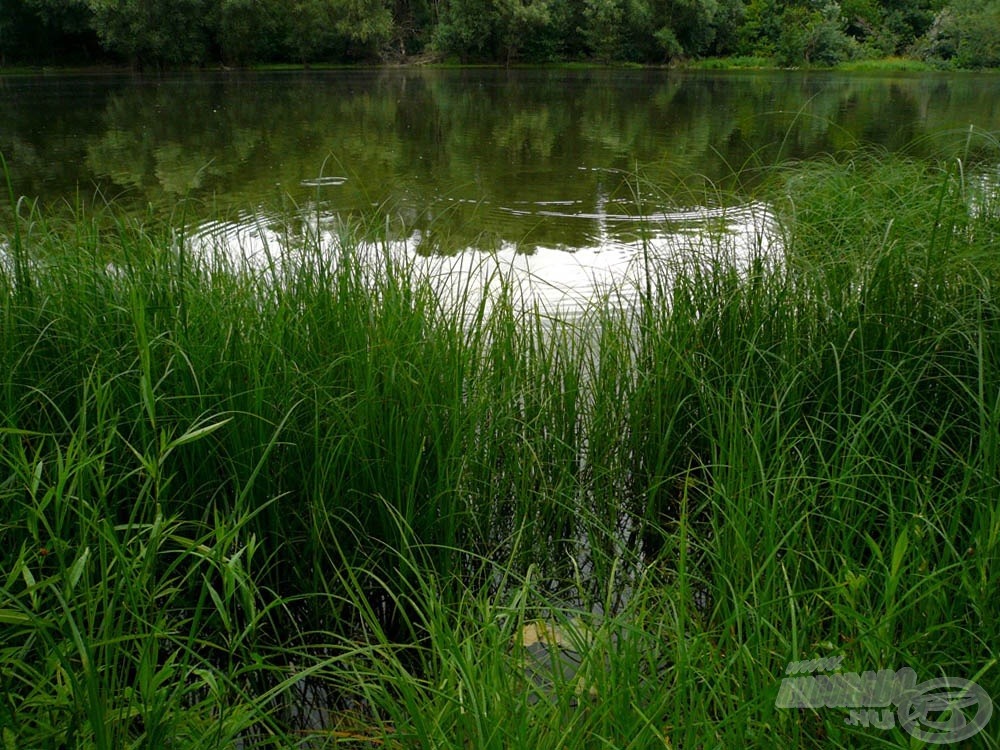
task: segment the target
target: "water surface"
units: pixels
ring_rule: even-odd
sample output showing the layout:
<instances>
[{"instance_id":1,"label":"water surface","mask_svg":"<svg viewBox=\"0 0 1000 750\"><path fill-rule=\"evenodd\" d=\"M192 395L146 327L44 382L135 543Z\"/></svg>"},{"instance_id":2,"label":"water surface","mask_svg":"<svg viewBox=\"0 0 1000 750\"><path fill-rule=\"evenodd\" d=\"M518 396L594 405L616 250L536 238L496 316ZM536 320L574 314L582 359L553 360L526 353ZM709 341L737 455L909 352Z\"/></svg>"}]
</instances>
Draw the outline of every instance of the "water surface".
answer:
<instances>
[{"instance_id":1,"label":"water surface","mask_svg":"<svg viewBox=\"0 0 1000 750\"><path fill-rule=\"evenodd\" d=\"M15 192L51 205L106 200L186 221L199 234L251 253L284 237L275 220L290 213L333 232L346 218L368 222L415 256L452 254L472 248L506 254L535 254L536 266L573 265L570 253L602 268L616 265L604 252L634 260L637 248L658 243L679 246L713 232L731 233L737 245L752 245L765 220L754 201L768 165L870 147L921 155L965 154L970 131L1000 130L1000 76L967 74L873 75L788 72L683 73L657 70L445 70L401 69L252 74L240 73L164 76L0 78L0 149L8 161Z\"/></svg>"}]
</instances>

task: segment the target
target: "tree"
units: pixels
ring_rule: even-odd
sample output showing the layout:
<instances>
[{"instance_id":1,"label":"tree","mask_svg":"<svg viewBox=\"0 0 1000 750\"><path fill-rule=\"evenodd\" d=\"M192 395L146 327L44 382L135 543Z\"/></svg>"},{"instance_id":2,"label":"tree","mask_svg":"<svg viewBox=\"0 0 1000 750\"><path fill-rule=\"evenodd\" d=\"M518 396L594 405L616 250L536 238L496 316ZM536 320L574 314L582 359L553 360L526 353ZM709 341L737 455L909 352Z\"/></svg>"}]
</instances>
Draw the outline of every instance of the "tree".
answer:
<instances>
[{"instance_id":1,"label":"tree","mask_svg":"<svg viewBox=\"0 0 1000 750\"><path fill-rule=\"evenodd\" d=\"M651 9L646 0L583 0L583 16L584 24L580 31L587 46L594 57L604 62L615 60L643 60L654 46Z\"/></svg>"},{"instance_id":2,"label":"tree","mask_svg":"<svg viewBox=\"0 0 1000 750\"><path fill-rule=\"evenodd\" d=\"M85 0L24 0L27 7L31 8L46 25L62 34L78 34L90 31L92 17L91 12Z\"/></svg>"},{"instance_id":3,"label":"tree","mask_svg":"<svg viewBox=\"0 0 1000 750\"><path fill-rule=\"evenodd\" d=\"M209 55L211 38L208 30L214 17L215 3L211 0L85 0L93 16L94 29L107 49L124 57L137 66L160 66L164 64L188 64L205 62Z\"/></svg>"},{"instance_id":4,"label":"tree","mask_svg":"<svg viewBox=\"0 0 1000 750\"><path fill-rule=\"evenodd\" d=\"M782 64L789 65L810 64L833 65L849 57L852 50L852 40L846 36L840 7L837 2L831 1L817 10L807 6L787 8L782 15L782 30L778 45L778 59Z\"/></svg>"},{"instance_id":5,"label":"tree","mask_svg":"<svg viewBox=\"0 0 1000 750\"><path fill-rule=\"evenodd\" d=\"M45 61L49 62L89 60L99 52L99 45L90 23L90 12L83 0L1 0L0 5L0 64L7 58L35 62Z\"/></svg>"},{"instance_id":6,"label":"tree","mask_svg":"<svg viewBox=\"0 0 1000 750\"><path fill-rule=\"evenodd\" d=\"M433 36L433 46L440 51L458 55L463 62L472 59L496 59L498 48L498 15L494 0L446 0L441 8L439 21Z\"/></svg>"},{"instance_id":7,"label":"tree","mask_svg":"<svg viewBox=\"0 0 1000 750\"><path fill-rule=\"evenodd\" d=\"M5 65L10 60L18 59L23 44L26 10L23 3L18 0L5 0L0 5L0 66Z\"/></svg>"},{"instance_id":8,"label":"tree","mask_svg":"<svg viewBox=\"0 0 1000 750\"><path fill-rule=\"evenodd\" d=\"M289 51L295 59L305 64L317 60L331 49L335 39L334 26L335 22L334 3L330 0L293 0L286 5L286 11L284 18L285 42Z\"/></svg>"},{"instance_id":9,"label":"tree","mask_svg":"<svg viewBox=\"0 0 1000 750\"><path fill-rule=\"evenodd\" d=\"M927 59L947 62L961 68L983 68L1000 66L1000 0L953 0L938 13L926 35L917 45L918 52Z\"/></svg>"},{"instance_id":10,"label":"tree","mask_svg":"<svg viewBox=\"0 0 1000 750\"><path fill-rule=\"evenodd\" d=\"M782 26L781 21L782 12L777 0L749 0L744 9L743 21L736 33L736 53L744 55L772 56L776 52Z\"/></svg>"},{"instance_id":11,"label":"tree","mask_svg":"<svg viewBox=\"0 0 1000 750\"><path fill-rule=\"evenodd\" d=\"M937 11L948 4L940 0L879 0L882 7L885 28L900 40L897 48L901 49L926 34L935 20Z\"/></svg>"},{"instance_id":12,"label":"tree","mask_svg":"<svg viewBox=\"0 0 1000 750\"><path fill-rule=\"evenodd\" d=\"M374 54L381 56L385 48L394 35L394 22L391 9L381 0L334 0L333 9L336 32L351 45L359 49L362 56Z\"/></svg>"},{"instance_id":13,"label":"tree","mask_svg":"<svg viewBox=\"0 0 1000 750\"><path fill-rule=\"evenodd\" d=\"M389 44L402 57L422 51L430 40L435 22L434 17L434 7L426 0L394 0L392 15L394 27L394 35Z\"/></svg>"},{"instance_id":14,"label":"tree","mask_svg":"<svg viewBox=\"0 0 1000 750\"><path fill-rule=\"evenodd\" d=\"M659 5L656 24L662 24L655 34L665 54L669 57L684 55L698 55L706 50L715 37L715 16L718 10L718 3L714 0L666 0Z\"/></svg>"},{"instance_id":15,"label":"tree","mask_svg":"<svg viewBox=\"0 0 1000 750\"><path fill-rule=\"evenodd\" d=\"M584 5L580 0L548 0L547 5L550 19L548 30L551 40L551 46L556 54L572 59L578 59L588 55L589 51L582 36L581 29L585 26Z\"/></svg>"},{"instance_id":16,"label":"tree","mask_svg":"<svg viewBox=\"0 0 1000 750\"><path fill-rule=\"evenodd\" d=\"M743 0L717 0L717 8L712 20L712 24L715 32L709 47L698 54L720 55L733 53L736 47L738 30L745 17L746 7Z\"/></svg>"},{"instance_id":17,"label":"tree","mask_svg":"<svg viewBox=\"0 0 1000 750\"><path fill-rule=\"evenodd\" d=\"M279 0L220 0L215 37L223 59L226 63L238 65L275 57L280 51L280 34L283 5Z\"/></svg>"},{"instance_id":18,"label":"tree","mask_svg":"<svg viewBox=\"0 0 1000 750\"><path fill-rule=\"evenodd\" d=\"M551 24L551 18L546 0L494 0L498 11L498 19L501 53L508 64L525 52L533 49L536 57L545 57L545 53L540 50L545 46L545 41L542 37Z\"/></svg>"}]
</instances>

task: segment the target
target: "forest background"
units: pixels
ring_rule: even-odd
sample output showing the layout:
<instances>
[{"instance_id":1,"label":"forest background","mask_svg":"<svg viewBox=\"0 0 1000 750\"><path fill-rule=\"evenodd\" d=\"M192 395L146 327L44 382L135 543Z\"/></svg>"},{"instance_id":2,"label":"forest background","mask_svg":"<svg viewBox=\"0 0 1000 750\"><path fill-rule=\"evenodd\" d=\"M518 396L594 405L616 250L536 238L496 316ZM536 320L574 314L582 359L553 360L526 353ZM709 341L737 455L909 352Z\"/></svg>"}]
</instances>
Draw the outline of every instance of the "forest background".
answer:
<instances>
[{"instance_id":1,"label":"forest background","mask_svg":"<svg viewBox=\"0 0 1000 750\"><path fill-rule=\"evenodd\" d=\"M833 65L853 60L906 57L940 68L1000 68L1000 0L645 0L1 0L0 5L0 66L125 64L143 69L183 66L345 63L392 63L426 61L503 64L578 61L666 64L719 57L740 57L784 67Z\"/></svg>"}]
</instances>

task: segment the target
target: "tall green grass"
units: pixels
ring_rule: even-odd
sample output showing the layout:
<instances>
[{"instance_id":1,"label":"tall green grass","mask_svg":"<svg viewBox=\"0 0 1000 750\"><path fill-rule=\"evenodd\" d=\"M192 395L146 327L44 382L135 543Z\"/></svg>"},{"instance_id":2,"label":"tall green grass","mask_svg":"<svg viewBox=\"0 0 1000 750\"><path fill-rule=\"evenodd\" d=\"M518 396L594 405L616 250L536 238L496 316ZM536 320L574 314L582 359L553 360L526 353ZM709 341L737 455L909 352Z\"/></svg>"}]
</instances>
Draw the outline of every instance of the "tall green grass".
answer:
<instances>
[{"instance_id":1,"label":"tall green grass","mask_svg":"<svg viewBox=\"0 0 1000 750\"><path fill-rule=\"evenodd\" d=\"M848 727L843 710L777 710L773 704L788 661L843 654L845 670L913 667L921 678L965 676L1000 696L996 662L1000 465L1000 306L997 294L1000 213L995 188L965 165L862 156L773 169L765 195L784 251L779 263L762 249L742 267L693 261L655 268L636 305L621 310L609 298L567 321L520 310L511 287L469 312L443 308L431 285L386 253L374 275L362 241L376 232L349 227L332 243L303 231L256 270L194 246L168 224L122 216L111 207L54 219L22 201L5 221L6 258L0 280L0 524L0 739L13 747L232 747L241 746L545 747L766 746L899 746L905 733ZM559 658L532 662L522 644L526 626L556 633L579 664L568 674ZM995 747L996 726L976 738Z\"/></svg>"}]
</instances>

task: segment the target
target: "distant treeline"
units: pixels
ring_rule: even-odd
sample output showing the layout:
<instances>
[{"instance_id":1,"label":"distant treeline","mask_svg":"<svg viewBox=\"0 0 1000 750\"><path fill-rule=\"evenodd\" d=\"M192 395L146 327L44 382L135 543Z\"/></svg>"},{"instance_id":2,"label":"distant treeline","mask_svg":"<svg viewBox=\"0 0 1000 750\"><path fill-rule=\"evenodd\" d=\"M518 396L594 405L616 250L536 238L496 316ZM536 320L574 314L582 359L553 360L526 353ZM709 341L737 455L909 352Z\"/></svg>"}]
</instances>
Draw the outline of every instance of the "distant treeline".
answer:
<instances>
[{"instance_id":1,"label":"distant treeline","mask_svg":"<svg viewBox=\"0 0 1000 750\"><path fill-rule=\"evenodd\" d=\"M905 55L945 67L1000 67L1000 0L638 0L4 0L0 5L0 65L126 63L141 68L217 64L403 61L427 54L464 62L544 62L580 60L656 63L716 56L766 57L781 65L829 65L852 59Z\"/></svg>"}]
</instances>

